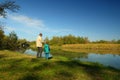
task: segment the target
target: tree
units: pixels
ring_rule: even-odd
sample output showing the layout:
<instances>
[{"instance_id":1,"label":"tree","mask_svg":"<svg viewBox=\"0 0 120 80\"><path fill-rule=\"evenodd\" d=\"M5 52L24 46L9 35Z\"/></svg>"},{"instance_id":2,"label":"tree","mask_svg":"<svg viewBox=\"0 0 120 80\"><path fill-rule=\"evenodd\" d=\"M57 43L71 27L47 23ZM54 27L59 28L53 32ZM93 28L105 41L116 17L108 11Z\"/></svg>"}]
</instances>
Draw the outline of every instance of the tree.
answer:
<instances>
[{"instance_id":1,"label":"tree","mask_svg":"<svg viewBox=\"0 0 120 80\"><path fill-rule=\"evenodd\" d=\"M2 24L0 22L0 49L4 48L3 47L3 43L4 33L3 28L4 28Z\"/></svg>"},{"instance_id":2,"label":"tree","mask_svg":"<svg viewBox=\"0 0 120 80\"><path fill-rule=\"evenodd\" d=\"M0 3L0 16L5 17L6 17L7 10L14 12L17 12L20 8L20 6L16 4L15 5L15 1L10 1L6 0L6 1Z\"/></svg>"},{"instance_id":3,"label":"tree","mask_svg":"<svg viewBox=\"0 0 120 80\"><path fill-rule=\"evenodd\" d=\"M0 2L0 17L3 17L6 18L7 14L8 11L17 12L19 10L20 6L15 4L15 1L4 0L4 2ZM4 35L4 30L3 29L4 28L4 25L1 24L1 22L0 22L0 49L3 49L3 48L8 48L8 47L11 48L10 46L12 46L13 47L13 45L10 45L8 46L8 43L7 42L10 41L7 36L7 37ZM16 38L17 39L17 36L14 35ZM9 43L9 44L14 44L14 43ZM9 38L12 38L9 36ZM12 33L12 34L14 34ZM6 39L4 40L4 39ZM4 37L5 37L5 38ZM6 41L5 41L6 40Z\"/></svg>"},{"instance_id":4,"label":"tree","mask_svg":"<svg viewBox=\"0 0 120 80\"><path fill-rule=\"evenodd\" d=\"M49 38L47 36L45 39L46 40L44 41L49 43Z\"/></svg>"},{"instance_id":5,"label":"tree","mask_svg":"<svg viewBox=\"0 0 120 80\"><path fill-rule=\"evenodd\" d=\"M2 49L3 40L4 36L4 31L0 29L0 49Z\"/></svg>"},{"instance_id":6,"label":"tree","mask_svg":"<svg viewBox=\"0 0 120 80\"><path fill-rule=\"evenodd\" d=\"M69 35L61 37L55 36L50 40L49 40L51 45L57 45L70 44L81 44L79 43L85 44L90 42L88 39L88 37L78 37L80 36L77 37L73 35L69 34Z\"/></svg>"},{"instance_id":7,"label":"tree","mask_svg":"<svg viewBox=\"0 0 120 80\"><path fill-rule=\"evenodd\" d=\"M18 48L18 44L17 41L18 43L18 38L15 32L14 31L10 33L9 32L8 40L7 44L8 42L8 49L12 50L16 50Z\"/></svg>"},{"instance_id":8,"label":"tree","mask_svg":"<svg viewBox=\"0 0 120 80\"><path fill-rule=\"evenodd\" d=\"M117 43L120 44L120 40L117 40Z\"/></svg>"},{"instance_id":9,"label":"tree","mask_svg":"<svg viewBox=\"0 0 120 80\"><path fill-rule=\"evenodd\" d=\"M53 45L59 45L59 46L63 44L63 40L62 37L59 37L55 36L50 40L50 44Z\"/></svg>"},{"instance_id":10,"label":"tree","mask_svg":"<svg viewBox=\"0 0 120 80\"><path fill-rule=\"evenodd\" d=\"M95 42L99 43L108 43L108 41L104 40L100 40Z\"/></svg>"}]
</instances>

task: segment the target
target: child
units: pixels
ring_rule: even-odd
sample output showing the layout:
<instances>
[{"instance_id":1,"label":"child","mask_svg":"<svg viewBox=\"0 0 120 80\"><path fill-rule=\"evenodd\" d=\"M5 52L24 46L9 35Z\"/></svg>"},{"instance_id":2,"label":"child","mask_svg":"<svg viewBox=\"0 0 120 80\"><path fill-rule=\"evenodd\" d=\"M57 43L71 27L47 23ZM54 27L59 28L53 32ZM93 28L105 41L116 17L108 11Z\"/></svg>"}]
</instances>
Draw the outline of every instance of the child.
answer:
<instances>
[{"instance_id":1,"label":"child","mask_svg":"<svg viewBox=\"0 0 120 80\"><path fill-rule=\"evenodd\" d=\"M50 48L47 41L46 43L45 41L44 47L44 51L46 59L50 58L49 57L50 52Z\"/></svg>"}]
</instances>

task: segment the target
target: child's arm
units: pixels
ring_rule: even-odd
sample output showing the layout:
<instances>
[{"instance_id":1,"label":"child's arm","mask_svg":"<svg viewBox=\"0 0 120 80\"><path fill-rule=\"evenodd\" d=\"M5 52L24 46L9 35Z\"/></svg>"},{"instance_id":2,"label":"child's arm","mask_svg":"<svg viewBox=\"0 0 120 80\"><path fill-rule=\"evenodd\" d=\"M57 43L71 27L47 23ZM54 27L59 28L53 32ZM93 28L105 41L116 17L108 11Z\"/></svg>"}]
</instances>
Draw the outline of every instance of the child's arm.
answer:
<instances>
[{"instance_id":1,"label":"child's arm","mask_svg":"<svg viewBox=\"0 0 120 80\"><path fill-rule=\"evenodd\" d=\"M49 47L49 52L50 50L50 45Z\"/></svg>"},{"instance_id":2,"label":"child's arm","mask_svg":"<svg viewBox=\"0 0 120 80\"><path fill-rule=\"evenodd\" d=\"M45 44L43 49L44 51L45 53Z\"/></svg>"}]
</instances>

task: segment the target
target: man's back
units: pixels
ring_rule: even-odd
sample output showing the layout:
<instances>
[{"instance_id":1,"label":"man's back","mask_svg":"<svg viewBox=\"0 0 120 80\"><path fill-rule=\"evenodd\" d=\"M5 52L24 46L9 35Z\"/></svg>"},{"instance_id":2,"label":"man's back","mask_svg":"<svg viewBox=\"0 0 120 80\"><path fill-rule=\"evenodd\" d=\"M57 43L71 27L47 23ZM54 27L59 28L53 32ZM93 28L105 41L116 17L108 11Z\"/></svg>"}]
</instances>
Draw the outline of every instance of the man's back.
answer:
<instances>
[{"instance_id":1,"label":"man's back","mask_svg":"<svg viewBox=\"0 0 120 80\"><path fill-rule=\"evenodd\" d=\"M36 42L36 46L38 47L42 47L42 37L40 36L38 36Z\"/></svg>"}]
</instances>

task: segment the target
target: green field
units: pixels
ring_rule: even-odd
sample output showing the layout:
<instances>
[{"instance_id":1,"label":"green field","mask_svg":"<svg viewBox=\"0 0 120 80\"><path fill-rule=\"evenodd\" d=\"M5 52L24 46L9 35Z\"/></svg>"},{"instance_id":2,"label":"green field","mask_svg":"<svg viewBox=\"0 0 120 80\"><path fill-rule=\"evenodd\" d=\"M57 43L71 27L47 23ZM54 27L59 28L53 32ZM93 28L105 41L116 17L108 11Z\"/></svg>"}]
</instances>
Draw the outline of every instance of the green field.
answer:
<instances>
[{"instance_id":1,"label":"green field","mask_svg":"<svg viewBox=\"0 0 120 80\"><path fill-rule=\"evenodd\" d=\"M68 55L73 55L72 53L68 53L64 51L52 51L54 55L53 59L47 60L44 58L37 58L34 56L27 55L16 52L14 52L6 50L2 50L1 52L0 50L0 80L119 80L120 78L120 70L115 69L108 67L104 67L101 65L97 63L91 63L83 62L72 60L70 59Z\"/></svg>"}]
</instances>

